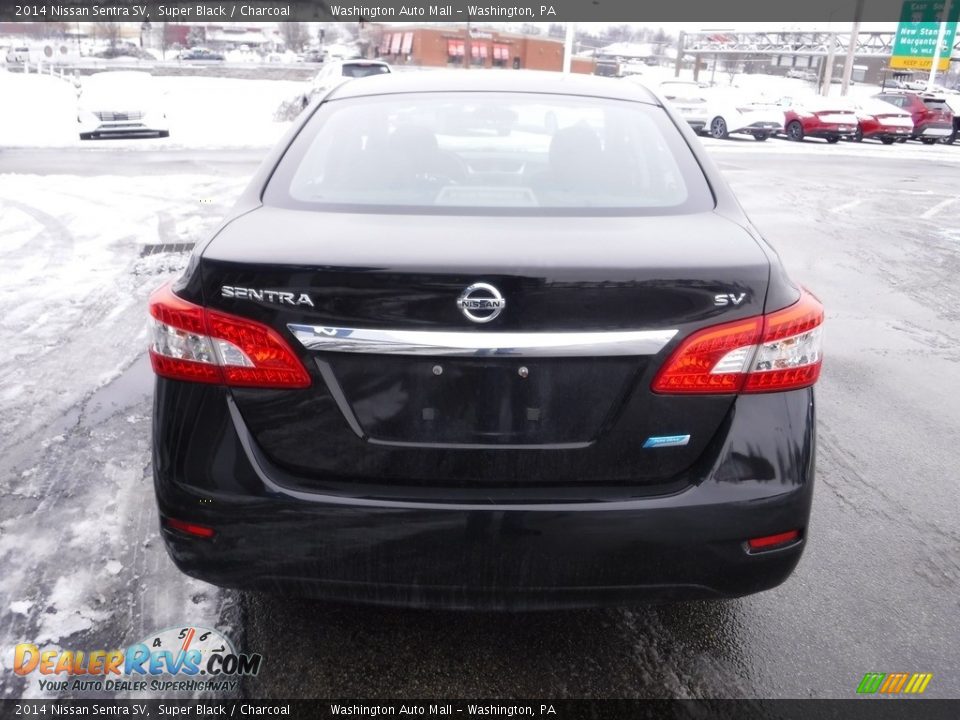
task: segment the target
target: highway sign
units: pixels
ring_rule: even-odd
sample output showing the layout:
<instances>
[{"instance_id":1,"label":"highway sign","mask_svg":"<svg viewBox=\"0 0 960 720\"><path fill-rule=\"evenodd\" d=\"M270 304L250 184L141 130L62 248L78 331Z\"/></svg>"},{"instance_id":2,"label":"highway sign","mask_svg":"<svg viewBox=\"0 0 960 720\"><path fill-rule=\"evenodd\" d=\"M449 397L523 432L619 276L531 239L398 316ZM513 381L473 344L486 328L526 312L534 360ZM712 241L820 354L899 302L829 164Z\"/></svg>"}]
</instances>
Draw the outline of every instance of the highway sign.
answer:
<instances>
[{"instance_id":1,"label":"highway sign","mask_svg":"<svg viewBox=\"0 0 960 720\"><path fill-rule=\"evenodd\" d=\"M945 4L945 0L908 0L903 4L890 64L890 68L901 68L915 70L931 70ZM948 70L960 9L960 0L952 1L938 65L938 72Z\"/></svg>"}]
</instances>

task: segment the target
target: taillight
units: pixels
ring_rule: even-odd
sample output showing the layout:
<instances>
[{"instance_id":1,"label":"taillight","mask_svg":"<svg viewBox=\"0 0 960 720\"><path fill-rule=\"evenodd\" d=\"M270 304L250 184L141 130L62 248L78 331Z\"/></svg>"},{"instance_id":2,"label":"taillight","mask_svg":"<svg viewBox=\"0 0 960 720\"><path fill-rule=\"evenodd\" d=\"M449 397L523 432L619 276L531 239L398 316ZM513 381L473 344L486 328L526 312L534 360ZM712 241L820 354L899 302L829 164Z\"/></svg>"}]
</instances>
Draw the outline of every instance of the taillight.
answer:
<instances>
[{"instance_id":1,"label":"taillight","mask_svg":"<svg viewBox=\"0 0 960 720\"><path fill-rule=\"evenodd\" d=\"M310 386L310 376L284 339L271 328L251 320L198 306L176 296L167 283L152 294L149 301L149 312L153 319L153 341L150 348L151 363L156 374L172 379L250 387L301 388Z\"/></svg>"},{"instance_id":2,"label":"taillight","mask_svg":"<svg viewBox=\"0 0 960 720\"><path fill-rule=\"evenodd\" d=\"M812 294L802 289L800 299L790 307L762 316L758 316L706 328L691 334L672 354L653 381L652 391L665 394L704 394L755 393L791 390L813 385L819 376L822 361L821 344L822 306Z\"/></svg>"}]
</instances>

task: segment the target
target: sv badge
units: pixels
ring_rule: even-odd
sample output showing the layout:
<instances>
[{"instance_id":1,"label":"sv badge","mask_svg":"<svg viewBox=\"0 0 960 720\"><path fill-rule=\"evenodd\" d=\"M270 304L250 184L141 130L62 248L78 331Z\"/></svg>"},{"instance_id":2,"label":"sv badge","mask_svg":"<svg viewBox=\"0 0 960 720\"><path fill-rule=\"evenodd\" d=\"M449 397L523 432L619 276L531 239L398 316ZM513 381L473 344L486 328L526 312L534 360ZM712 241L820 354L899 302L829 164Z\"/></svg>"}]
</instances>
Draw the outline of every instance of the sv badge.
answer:
<instances>
[{"instance_id":1,"label":"sv badge","mask_svg":"<svg viewBox=\"0 0 960 720\"><path fill-rule=\"evenodd\" d=\"M738 307L747 297L747 293L743 292L744 293L727 293L715 295L714 300L715 306L726 306L731 304Z\"/></svg>"}]
</instances>

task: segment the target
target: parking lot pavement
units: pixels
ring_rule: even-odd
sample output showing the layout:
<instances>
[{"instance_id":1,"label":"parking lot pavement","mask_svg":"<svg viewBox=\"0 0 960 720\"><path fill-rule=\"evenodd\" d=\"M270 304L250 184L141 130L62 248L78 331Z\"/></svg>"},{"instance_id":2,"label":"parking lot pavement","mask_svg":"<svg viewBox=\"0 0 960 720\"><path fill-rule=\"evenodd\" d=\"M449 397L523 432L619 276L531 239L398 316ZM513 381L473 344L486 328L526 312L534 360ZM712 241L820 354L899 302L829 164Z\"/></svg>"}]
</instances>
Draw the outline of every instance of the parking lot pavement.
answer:
<instances>
[{"instance_id":1,"label":"parking lot pavement","mask_svg":"<svg viewBox=\"0 0 960 720\"><path fill-rule=\"evenodd\" d=\"M204 156L201 175L175 165L196 162L190 155L98 151L97 164L72 164L76 177L56 171L56 158L48 158L46 183L20 174L0 175L0 262L19 268L0 282L0 346L19 348L1 359L0 417L4 423L0 451L0 646L35 640L70 647L110 647L138 640L151 630L183 622L224 627L243 649L265 654L265 669L243 688L249 696L376 696L723 697L730 696L851 697L865 671L933 672L928 697L960 696L956 649L960 640L960 531L955 520L960 381L959 189L956 148L740 141L705 143L760 229L776 245L792 275L816 293L827 307L826 359L819 387L818 478L808 548L793 578L773 591L740 600L528 615L463 614L333 606L310 601L221 591L179 576L159 545L149 477L149 370L144 358L143 303L149 289L177 270L181 255L140 256L140 247L166 234L183 239L202 237L253 169L256 159L231 152ZM0 669L5 695L37 692ZM135 181L117 182L102 171L122 165ZM73 290L78 273L109 268Z\"/></svg>"}]
</instances>

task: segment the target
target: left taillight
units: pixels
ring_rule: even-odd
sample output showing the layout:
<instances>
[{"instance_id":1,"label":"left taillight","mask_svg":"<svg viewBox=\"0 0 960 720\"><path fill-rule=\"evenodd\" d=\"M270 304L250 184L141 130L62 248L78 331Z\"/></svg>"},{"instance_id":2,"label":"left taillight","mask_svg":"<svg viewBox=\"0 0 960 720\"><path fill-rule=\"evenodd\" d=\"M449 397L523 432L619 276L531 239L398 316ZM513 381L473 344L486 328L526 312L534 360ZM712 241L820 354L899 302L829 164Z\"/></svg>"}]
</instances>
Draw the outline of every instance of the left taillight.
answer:
<instances>
[{"instance_id":1,"label":"left taillight","mask_svg":"<svg viewBox=\"0 0 960 720\"><path fill-rule=\"evenodd\" d=\"M173 293L167 283L152 294L149 301L149 310L152 320L151 363L156 374L171 379L249 387L280 388L305 388L311 384L310 376L284 339L272 328L248 319L199 306L184 300Z\"/></svg>"},{"instance_id":2,"label":"left taillight","mask_svg":"<svg viewBox=\"0 0 960 720\"><path fill-rule=\"evenodd\" d=\"M663 394L704 394L761 393L791 390L813 385L819 377L822 361L821 343L824 314L822 305L810 292L802 290L800 299L791 306L772 313L705 328L692 334L672 353L653 381L652 391Z\"/></svg>"}]
</instances>

